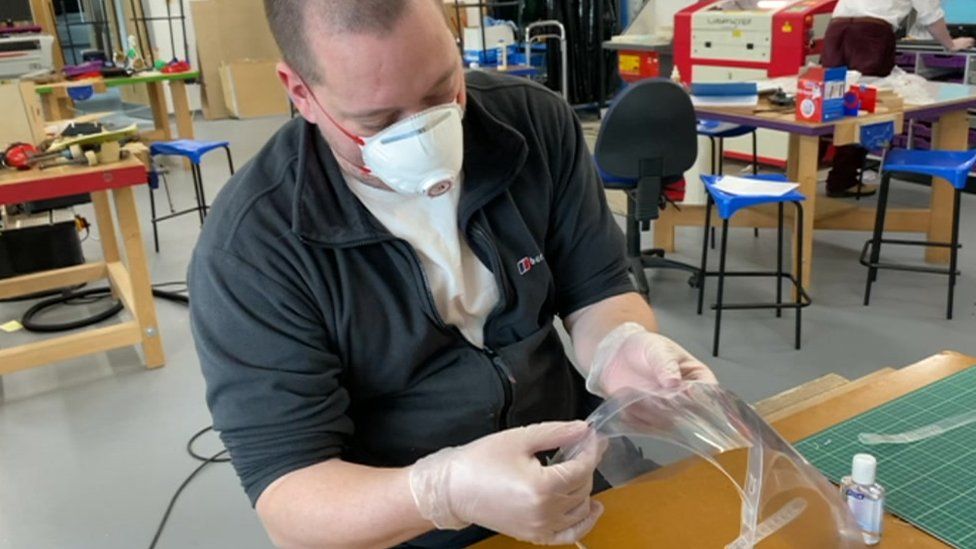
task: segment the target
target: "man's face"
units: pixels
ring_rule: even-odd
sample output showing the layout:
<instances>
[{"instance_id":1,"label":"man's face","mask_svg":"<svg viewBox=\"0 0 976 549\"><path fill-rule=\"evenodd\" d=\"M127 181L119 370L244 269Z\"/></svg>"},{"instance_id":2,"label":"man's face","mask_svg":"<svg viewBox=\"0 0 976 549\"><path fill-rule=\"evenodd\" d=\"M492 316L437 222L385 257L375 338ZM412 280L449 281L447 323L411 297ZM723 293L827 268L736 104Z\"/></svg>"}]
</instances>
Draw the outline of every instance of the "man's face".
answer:
<instances>
[{"instance_id":1,"label":"man's face","mask_svg":"<svg viewBox=\"0 0 976 549\"><path fill-rule=\"evenodd\" d=\"M279 64L278 72L302 116L317 126L335 154L343 171L375 185L381 182L364 174L359 168L364 165L358 144L339 129L337 124L355 136L369 137L402 119L432 107L456 101L464 108L466 101L465 86L460 57L452 36L434 2L427 0L415 0L394 29L382 35L317 32L315 22L309 22L309 49L317 56L321 77L317 83L308 82L314 97L309 92L300 76L284 63Z\"/></svg>"}]
</instances>

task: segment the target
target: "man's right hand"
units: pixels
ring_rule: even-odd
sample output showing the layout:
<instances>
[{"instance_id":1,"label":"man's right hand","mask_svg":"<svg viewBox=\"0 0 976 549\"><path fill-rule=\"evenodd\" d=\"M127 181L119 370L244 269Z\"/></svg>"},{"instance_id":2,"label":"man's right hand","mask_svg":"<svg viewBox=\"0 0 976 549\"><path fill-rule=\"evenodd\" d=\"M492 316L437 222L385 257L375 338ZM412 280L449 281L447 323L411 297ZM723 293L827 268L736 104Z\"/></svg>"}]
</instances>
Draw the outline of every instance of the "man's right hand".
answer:
<instances>
[{"instance_id":1,"label":"man's right hand","mask_svg":"<svg viewBox=\"0 0 976 549\"><path fill-rule=\"evenodd\" d=\"M410 470L410 485L414 500L422 516L441 529L461 529L473 523L520 540L545 545L573 544L590 531L603 511L602 505L590 499L594 471L606 447L597 437L586 437L589 429L585 422L556 423L552 422L499 432L461 447L444 449L418 461ZM572 460L549 466L541 465L535 454L580 442L585 436L588 441L583 450Z\"/></svg>"},{"instance_id":2,"label":"man's right hand","mask_svg":"<svg viewBox=\"0 0 976 549\"><path fill-rule=\"evenodd\" d=\"M952 46L949 50L955 52L973 48L976 43L976 39L969 37L964 37L962 38L954 38L952 41Z\"/></svg>"}]
</instances>

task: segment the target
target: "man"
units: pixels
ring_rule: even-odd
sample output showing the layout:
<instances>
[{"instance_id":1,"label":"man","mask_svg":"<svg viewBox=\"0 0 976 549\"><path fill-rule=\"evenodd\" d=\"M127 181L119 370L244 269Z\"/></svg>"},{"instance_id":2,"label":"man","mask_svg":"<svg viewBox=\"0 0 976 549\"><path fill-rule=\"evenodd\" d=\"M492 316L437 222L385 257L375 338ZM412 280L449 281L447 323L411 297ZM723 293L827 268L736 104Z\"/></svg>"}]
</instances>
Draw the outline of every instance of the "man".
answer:
<instances>
[{"instance_id":1,"label":"man","mask_svg":"<svg viewBox=\"0 0 976 549\"><path fill-rule=\"evenodd\" d=\"M586 390L603 397L627 385L655 389L690 380L714 382L713 373L673 342L657 334L654 315L628 280L622 237L610 214L579 126L569 106L547 90L525 80L464 71L439 0L265 0L270 25L285 57L278 74L303 118L287 124L227 186L216 201L190 265L193 331L207 384L208 406L246 491L275 544L290 547L459 547L498 532L541 544L572 543L592 528L602 509L590 499L594 471L603 449L592 439L576 459L545 467L535 455L580 441L589 433L583 419L596 403ZM552 323L558 315L569 330L583 377L573 370Z\"/></svg>"},{"instance_id":2,"label":"man","mask_svg":"<svg viewBox=\"0 0 976 549\"><path fill-rule=\"evenodd\" d=\"M952 38L947 27L940 0L839 0L833 14L833 18L826 32L822 64L827 67L846 66L867 76L888 76L895 66L896 44L896 32L914 7L919 25L926 26L932 36L947 50L952 52L972 48L974 44L973 38ZM867 149L854 145L837 148L832 169L827 178L827 194L832 197L841 198L864 196L874 194L874 189L857 192L858 172L862 167L866 158Z\"/></svg>"}]
</instances>

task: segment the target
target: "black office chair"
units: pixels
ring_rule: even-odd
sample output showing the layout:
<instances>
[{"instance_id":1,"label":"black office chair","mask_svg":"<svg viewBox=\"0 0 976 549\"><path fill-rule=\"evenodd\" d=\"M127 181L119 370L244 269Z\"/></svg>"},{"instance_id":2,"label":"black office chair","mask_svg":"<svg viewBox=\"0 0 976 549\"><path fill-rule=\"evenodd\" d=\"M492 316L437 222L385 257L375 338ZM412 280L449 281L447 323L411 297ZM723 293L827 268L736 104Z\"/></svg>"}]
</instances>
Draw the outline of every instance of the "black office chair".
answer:
<instances>
[{"instance_id":1,"label":"black office chair","mask_svg":"<svg viewBox=\"0 0 976 549\"><path fill-rule=\"evenodd\" d=\"M666 203L664 189L683 179L683 175L697 160L697 120L690 98L684 89L669 80L655 79L635 83L624 91L611 106L603 122L596 146L595 157L605 188L625 191L628 198L628 207L626 231L627 252L631 262L631 270L642 294L648 295L649 285L644 270L649 268L682 270L693 274L688 283L695 288L701 283L700 270L696 267L665 258L664 249L642 250L640 246L641 231L649 230L651 221L656 220Z\"/></svg>"}]
</instances>

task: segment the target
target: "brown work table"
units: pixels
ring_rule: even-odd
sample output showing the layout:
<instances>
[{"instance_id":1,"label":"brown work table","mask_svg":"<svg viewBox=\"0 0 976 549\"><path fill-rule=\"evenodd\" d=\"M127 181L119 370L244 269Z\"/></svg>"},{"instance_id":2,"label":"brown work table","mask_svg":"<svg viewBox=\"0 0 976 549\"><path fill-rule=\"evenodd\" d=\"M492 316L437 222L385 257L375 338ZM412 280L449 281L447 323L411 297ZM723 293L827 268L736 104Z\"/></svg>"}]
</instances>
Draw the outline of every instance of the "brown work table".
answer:
<instances>
[{"instance_id":1,"label":"brown work table","mask_svg":"<svg viewBox=\"0 0 976 549\"><path fill-rule=\"evenodd\" d=\"M597 499L605 505L606 511L594 530L582 541L588 549L616 548L721 548L737 537L740 519L740 500L730 481L714 467L697 461L692 463L679 463L654 471L641 481L597 495ZM825 378L827 391L812 392L804 386L757 407L785 439L795 442L950 375L976 365L976 358L952 352L944 352L899 370L885 370L856 381L841 383ZM945 548L946 545L909 524L889 515L886 519L884 536L880 548ZM533 546L499 536L476 546L480 549L513 549ZM816 541L816 533L809 533L810 549L822 547ZM774 547L771 542L762 547Z\"/></svg>"}]
</instances>

